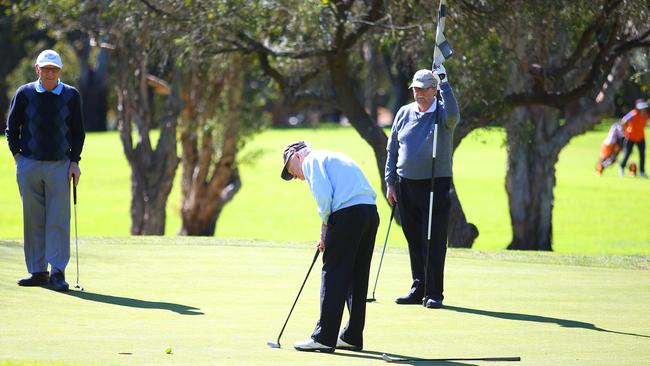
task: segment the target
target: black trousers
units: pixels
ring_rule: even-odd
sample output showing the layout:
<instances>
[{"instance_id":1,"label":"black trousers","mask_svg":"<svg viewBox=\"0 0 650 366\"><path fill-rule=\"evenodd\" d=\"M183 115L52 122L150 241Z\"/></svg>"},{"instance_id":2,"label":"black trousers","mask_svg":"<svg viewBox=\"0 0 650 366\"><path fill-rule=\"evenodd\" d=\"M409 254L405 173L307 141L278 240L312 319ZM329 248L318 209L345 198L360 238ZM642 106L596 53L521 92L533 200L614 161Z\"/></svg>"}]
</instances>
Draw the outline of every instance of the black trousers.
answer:
<instances>
[{"instance_id":1,"label":"black trousers","mask_svg":"<svg viewBox=\"0 0 650 366\"><path fill-rule=\"evenodd\" d=\"M434 184L434 200L431 230L432 244L429 250L429 257L427 263L428 274L425 292L425 260L428 246L427 233L429 221L429 199L431 188L431 183L430 179L422 180L412 180L400 177L398 188L398 205L403 231L408 242L411 269L413 281L412 287L417 293L439 301L443 300L444 269L447 247L447 235L450 212L450 197L451 177L436 178Z\"/></svg>"},{"instance_id":2,"label":"black trousers","mask_svg":"<svg viewBox=\"0 0 650 366\"><path fill-rule=\"evenodd\" d=\"M365 324L366 302L370 266L379 220L376 205L355 205L337 211L330 215L328 222L328 228L325 240L325 250L323 254L322 280L320 294L320 318L312 336L314 340L327 346L334 347L337 342L338 333L342 319L344 306L347 302L349 314L349 322L339 337L350 344L357 346L363 346L363 331Z\"/></svg>"},{"instance_id":3,"label":"black trousers","mask_svg":"<svg viewBox=\"0 0 650 366\"><path fill-rule=\"evenodd\" d=\"M645 139L638 142L633 142L625 139L624 150L624 156L622 161L620 165L624 169L632 152L633 146L636 144L639 150L640 159L639 164L639 169L641 173L645 172Z\"/></svg>"}]
</instances>

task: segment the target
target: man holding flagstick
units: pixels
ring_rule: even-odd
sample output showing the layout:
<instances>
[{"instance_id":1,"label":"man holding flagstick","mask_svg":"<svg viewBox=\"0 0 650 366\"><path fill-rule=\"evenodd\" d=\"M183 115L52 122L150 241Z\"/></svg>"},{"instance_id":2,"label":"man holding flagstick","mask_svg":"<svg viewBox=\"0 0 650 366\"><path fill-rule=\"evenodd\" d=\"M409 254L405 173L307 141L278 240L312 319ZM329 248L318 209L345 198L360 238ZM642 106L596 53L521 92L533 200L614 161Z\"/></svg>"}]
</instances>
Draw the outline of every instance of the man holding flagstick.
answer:
<instances>
[{"instance_id":1,"label":"man holding flagstick","mask_svg":"<svg viewBox=\"0 0 650 366\"><path fill-rule=\"evenodd\" d=\"M404 106L396 114L387 145L388 154L385 172L387 187L387 198L390 204L397 204L401 218L403 231L408 242L413 283L407 295L395 299L397 304L422 304L428 308L441 308L443 299L443 287L447 232L450 210L450 193L452 173L453 132L460 119L457 103L442 62L453 54L443 34L444 27L445 1L441 0L434 53L433 70L417 70L409 87L413 90L415 102Z\"/></svg>"}]
</instances>

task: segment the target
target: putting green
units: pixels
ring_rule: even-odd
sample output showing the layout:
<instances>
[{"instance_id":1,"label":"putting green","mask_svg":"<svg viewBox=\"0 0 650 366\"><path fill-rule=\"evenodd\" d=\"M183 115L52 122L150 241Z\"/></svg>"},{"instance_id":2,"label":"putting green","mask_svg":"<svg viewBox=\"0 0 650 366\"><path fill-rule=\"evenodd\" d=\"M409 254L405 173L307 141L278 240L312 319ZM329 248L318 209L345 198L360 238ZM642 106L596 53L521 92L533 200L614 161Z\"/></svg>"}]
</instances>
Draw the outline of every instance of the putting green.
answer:
<instances>
[{"instance_id":1,"label":"putting green","mask_svg":"<svg viewBox=\"0 0 650 366\"><path fill-rule=\"evenodd\" d=\"M309 337L318 316L319 266L313 271L282 338L282 349L270 349L265 342L275 341L312 259L314 249L308 244L217 240L213 238L85 238L81 238L81 283L87 291L62 294L40 288L19 288L14 281L25 273L21 242L0 240L0 365L80 364L115 365L121 364L146 365L383 365L381 354L424 358L522 356L521 365L635 365L650 364L650 274L648 257L603 260L534 253L483 253L450 249L447 262L445 310L428 310L418 306L397 306L392 301L410 286L408 255L399 249L387 251L374 303L368 305L364 352L337 351L334 355L294 352L292 343ZM68 283L75 285L74 257L67 270ZM372 287L380 253L377 247L370 278ZM442 363L450 365L479 365L496 363L471 361ZM164 353L169 346L173 353Z\"/></svg>"}]
</instances>

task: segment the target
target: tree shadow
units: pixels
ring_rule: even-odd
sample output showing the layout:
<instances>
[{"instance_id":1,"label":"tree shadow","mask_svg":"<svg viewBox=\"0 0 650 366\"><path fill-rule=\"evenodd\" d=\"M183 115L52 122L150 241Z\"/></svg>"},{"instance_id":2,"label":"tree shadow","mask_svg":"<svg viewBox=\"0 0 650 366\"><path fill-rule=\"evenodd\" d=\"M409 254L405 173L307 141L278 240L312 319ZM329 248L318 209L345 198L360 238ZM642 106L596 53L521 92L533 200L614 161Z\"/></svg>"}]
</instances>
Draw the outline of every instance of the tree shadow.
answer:
<instances>
[{"instance_id":1,"label":"tree shadow","mask_svg":"<svg viewBox=\"0 0 650 366\"><path fill-rule=\"evenodd\" d=\"M125 297L106 295L82 291L66 291L64 294L81 299L86 300L128 307L146 309L159 309L172 311L182 315L203 315L199 308L197 308L185 305L165 302L148 301Z\"/></svg>"},{"instance_id":2,"label":"tree shadow","mask_svg":"<svg viewBox=\"0 0 650 366\"><path fill-rule=\"evenodd\" d=\"M393 358L408 359L413 359L408 361L396 361L390 363L399 364L405 364L422 366L423 365L450 366L477 366L473 363L469 363L453 361L438 361L416 360L412 360L416 357L379 351L366 350L354 351L344 351L338 350L331 355L355 358L384 361L381 355L385 354Z\"/></svg>"},{"instance_id":3,"label":"tree shadow","mask_svg":"<svg viewBox=\"0 0 650 366\"><path fill-rule=\"evenodd\" d=\"M562 327L573 328L579 328L596 331L647 338L650 338L650 335L647 335L610 330L598 327L591 323L565 319L526 314L505 312L500 312L485 310L468 308L456 306L451 306L445 305L444 309L460 312L479 315L511 320L524 321L543 323L554 323Z\"/></svg>"}]
</instances>

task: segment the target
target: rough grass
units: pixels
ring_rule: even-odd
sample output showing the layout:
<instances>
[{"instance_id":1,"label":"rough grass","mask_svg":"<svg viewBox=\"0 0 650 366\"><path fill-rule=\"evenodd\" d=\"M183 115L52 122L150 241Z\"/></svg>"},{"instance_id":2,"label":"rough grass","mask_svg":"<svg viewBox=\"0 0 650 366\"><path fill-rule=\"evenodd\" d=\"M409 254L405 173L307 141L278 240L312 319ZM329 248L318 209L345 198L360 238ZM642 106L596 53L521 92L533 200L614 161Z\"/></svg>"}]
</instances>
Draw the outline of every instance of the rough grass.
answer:
<instances>
[{"instance_id":1,"label":"rough grass","mask_svg":"<svg viewBox=\"0 0 650 366\"><path fill-rule=\"evenodd\" d=\"M18 242L0 240L0 365L179 365L295 365L316 364L339 365L383 365L381 354L424 358L522 356L522 365L640 365L649 363L650 318L646 316L650 297L650 273L645 264L602 263L592 258L588 262L553 253L482 253L450 249L446 270L446 310L428 310L418 306L397 306L392 300L406 291L410 283L408 255L398 248L389 250L384 259L376 295L378 302L368 305L364 352L337 352L331 355L294 352L292 342L308 337L318 317L319 266L315 266L282 338L282 349L270 349L265 342L275 341L312 258L314 247L296 242L226 241L213 238L82 238L80 242L81 282L86 291L62 294L39 288L19 288L14 281L24 274L23 250ZM493 363L461 362L435 363L435 365L487 365ZM377 247L371 274L372 287L380 253ZM74 255L66 277L74 285ZM174 351L170 356L164 352L168 346Z\"/></svg>"}]
</instances>

